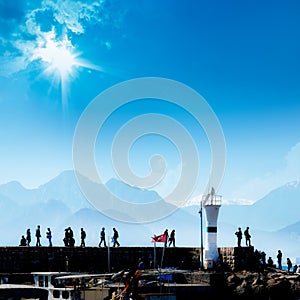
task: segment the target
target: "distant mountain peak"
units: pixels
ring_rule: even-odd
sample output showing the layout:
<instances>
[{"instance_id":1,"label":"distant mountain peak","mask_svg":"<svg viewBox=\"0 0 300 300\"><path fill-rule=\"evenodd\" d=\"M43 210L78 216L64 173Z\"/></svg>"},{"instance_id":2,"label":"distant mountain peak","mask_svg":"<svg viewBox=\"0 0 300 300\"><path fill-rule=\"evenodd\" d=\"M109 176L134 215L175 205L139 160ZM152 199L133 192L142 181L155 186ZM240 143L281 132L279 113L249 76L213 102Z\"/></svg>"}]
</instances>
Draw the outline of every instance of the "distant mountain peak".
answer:
<instances>
[{"instance_id":1,"label":"distant mountain peak","mask_svg":"<svg viewBox=\"0 0 300 300\"><path fill-rule=\"evenodd\" d=\"M160 200L161 200L161 196L155 191L151 190L143 189L133 186L127 184L115 178L110 178L105 185L109 191L113 193L116 196L121 199L132 203L147 203L154 202Z\"/></svg>"},{"instance_id":2,"label":"distant mountain peak","mask_svg":"<svg viewBox=\"0 0 300 300\"><path fill-rule=\"evenodd\" d=\"M64 181L62 182L69 181L73 181L75 178L75 171L71 170L66 170L64 171L63 171L53 178L47 182L39 186L39 188L43 188L45 186L50 184L48 183L54 183L58 181Z\"/></svg>"},{"instance_id":3,"label":"distant mountain peak","mask_svg":"<svg viewBox=\"0 0 300 300\"><path fill-rule=\"evenodd\" d=\"M18 181L14 180L7 183L3 184L1 184L1 188L9 190L7 189L27 189Z\"/></svg>"}]
</instances>

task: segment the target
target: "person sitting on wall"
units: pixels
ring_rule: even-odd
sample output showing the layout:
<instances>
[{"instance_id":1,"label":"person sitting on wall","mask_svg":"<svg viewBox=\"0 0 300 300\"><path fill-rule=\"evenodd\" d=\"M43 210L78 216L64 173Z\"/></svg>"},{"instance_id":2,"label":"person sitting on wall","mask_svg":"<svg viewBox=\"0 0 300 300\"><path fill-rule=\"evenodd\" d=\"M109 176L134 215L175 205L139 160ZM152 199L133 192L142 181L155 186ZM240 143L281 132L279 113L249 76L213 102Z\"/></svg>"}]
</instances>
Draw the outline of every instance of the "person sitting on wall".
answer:
<instances>
[{"instance_id":1,"label":"person sitting on wall","mask_svg":"<svg viewBox=\"0 0 300 300\"><path fill-rule=\"evenodd\" d=\"M261 262L264 266L266 263L266 254L263 250L261 253Z\"/></svg>"},{"instance_id":2,"label":"person sitting on wall","mask_svg":"<svg viewBox=\"0 0 300 300\"><path fill-rule=\"evenodd\" d=\"M268 265L269 267L273 267L273 261L271 257L269 257L268 260Z\"/></svg>"},{"instance_id":3,"label":"person sitting on wall","mask_svg":"<svg viewBox=\"0 0 300 300\"><path fill-rule=\"evenodd\" d=\"M296 273L298 268L298 265L296 263L293 268L293 273Z\"/></svg>"},{"instance_id":4,"label":"person sitting on wall","mask_svg":"<svg viewBox=\"0 0 300 300\"><path fill-rule=\"evenodd\" d=\"M22 237L20 241L20 245L18 246L27 246L26 239L23 234Z\"/></svg>"}]
</instances>

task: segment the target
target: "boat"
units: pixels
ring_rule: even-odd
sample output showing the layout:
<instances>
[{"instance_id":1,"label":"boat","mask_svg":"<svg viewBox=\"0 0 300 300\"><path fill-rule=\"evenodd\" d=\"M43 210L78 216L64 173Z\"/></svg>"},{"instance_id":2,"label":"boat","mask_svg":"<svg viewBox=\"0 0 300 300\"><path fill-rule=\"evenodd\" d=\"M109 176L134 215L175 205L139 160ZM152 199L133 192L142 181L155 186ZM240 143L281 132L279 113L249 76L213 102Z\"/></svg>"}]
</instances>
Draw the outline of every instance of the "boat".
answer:
<instances>
[{"instance_id":1,"label":"boat","mask_svg":"<svg viewBox=\"0 0 300 300\"><path fill-rule=\"evenodd\" d=\"M109 296L109 288L103 286L91 287L91 288L84 286L82 279L101 278L105 278L106 274L84 274L61 272L32 272L31 274L33 278L33 283L15 284L7 283L7 280L2 278L0 286L0 300L21 299L57 300L86 300L97 299L101 300Z\"/></svg>"},{"instance_id":2,"label":"boat","mask_svg":"<svg viewBox=\"0 0 300 300\"><path fill-rule=\"evenodd\" d=\"M0 287L0 300L30 299L47 300L86 300L129 299L151 299L176 300L176 293L167 291L163 283L157 280L158 275L163 278L162 273L154 270L148 271L141 271L137 270L127 271L123 270L116 273L94 274L62 272L34 272L30 273L33 282L25 282L22 284L14 284L10 283L2 276ZM169 275L167 271L165 275Z\"/></svg>"}]
</instances>

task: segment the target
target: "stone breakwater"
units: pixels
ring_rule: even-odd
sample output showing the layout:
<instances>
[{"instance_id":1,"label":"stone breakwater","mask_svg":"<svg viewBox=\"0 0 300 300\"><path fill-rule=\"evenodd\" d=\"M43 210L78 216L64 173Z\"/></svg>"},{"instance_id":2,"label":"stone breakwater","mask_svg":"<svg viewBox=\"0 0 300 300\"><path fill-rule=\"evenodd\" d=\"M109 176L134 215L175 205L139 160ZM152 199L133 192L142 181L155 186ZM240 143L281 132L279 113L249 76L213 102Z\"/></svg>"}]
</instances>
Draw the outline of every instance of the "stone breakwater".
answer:
<instances>
[{"instance_id":1,"label":"stone breakwater","mask_svg":"<svg viewBox=\"0 0 300 300\"><path fill-rule=\"evenodd\" d=\"M90 247L28 247L0 247L0 273L29 273L35 271L54 271L61 272L65 271L98 273L119 271L125 269L132 269L137 267L138 259L142 258L146 268L153 268L154 260L154 251L153 247L122 247L106 249L108 248ZM164 252L162 247L157 247L156 250L157 265L161 265L162 262L163 267L177 267L194 270L199 269L199 248L171 247L166 248Z\"/></svg>"},{"instance_id":2,"label":"stone breakwater","mask_svg":"<svg viewBox=\"0 0 300 300\"><path fill-rule=\"evenodd\" d=\"M162 253L164 254L163 267L179 268L190 271L181 275L176 274L176 282L185 284L182 294L185 300L188 293L190 297L199 296L203 299L216 299L275 300L279 299L296 300L300 299L300 274L293 273L260 266L255 259L254 247L237 247L219 248L220 262L216 267L216 271L199 271L200 261L200 249L184 247L168 248L156 247L157 264L161 264ZM129 247L109 248L87 247L0 247L0 273L5 277L12 276L16 277L23 276L34 271L62 271L100 273L108 272L108 255L109 259L111 272L117 272L124 269L131 269L136 268L138 259L142 258L147 269L153 267L154 251L153 247Z\"/></svg>"},{"instance_id":3,"label":"stone breakwater","mask_svg":"<svg viewBox=\"0 0 300 300\"><path fill-rule=\"evenodd\" d=\"M129 268L136 268L139 257L143 260L146 268L154 268L154 247L128 247L110 248L109 254L107 248L91 247L24 247L0 247L0 273L11 272L19 273L21 272L44 271L61 271L84 272L99 272L116 271ZM156 249L156 260L157 266L171 267L194 270L198 270L200 265L200 249L191 247L167 247L163 253L163 247L158 246ZM253 247L228 247L226 248L219 248L220 260L223 268L235 271L240 270L251 270L255 265ZM108 260L110 263L110 270L108 270Z\"/></svg>"},{"instance_id":4,"label":"stone breakwater","mask_svg":"<svg viewBox=\"0 0 300 300\"><path fill-rule=\"evenodd\" d=\"M243 299L248 300L252 299L259 300L275 300L279 299L292 300L296 300L300 299L300 274L296 273L295 274L267 268L259 272L249 271L228 272L224 274L225 289L229 299Z\"/></svg>"}]
</instances>

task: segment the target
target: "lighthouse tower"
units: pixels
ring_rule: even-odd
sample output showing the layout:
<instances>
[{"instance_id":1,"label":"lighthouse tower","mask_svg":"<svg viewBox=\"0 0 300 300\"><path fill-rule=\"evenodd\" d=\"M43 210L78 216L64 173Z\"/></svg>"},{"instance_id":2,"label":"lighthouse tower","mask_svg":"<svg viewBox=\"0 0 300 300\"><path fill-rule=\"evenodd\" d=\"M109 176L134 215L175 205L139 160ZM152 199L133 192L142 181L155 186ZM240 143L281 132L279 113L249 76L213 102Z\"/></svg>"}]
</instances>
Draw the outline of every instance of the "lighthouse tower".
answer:
<instances>
[{"instance_id":1,"label":"lighthouse tower","mask_svg":"<svg viewBox=\"0 0 300 300\"><path fill-rule=\"evenodd\" d=\"M221 196L215 194L214 188L212 188L210 194L204 195L202 199L202 203L206 213L206 242L204 256L204 267L207 269L212 269L215 263L217 263L219 256L217 244L217 222L219 210L221 206Z\"/></svg>"}]
</instances>

